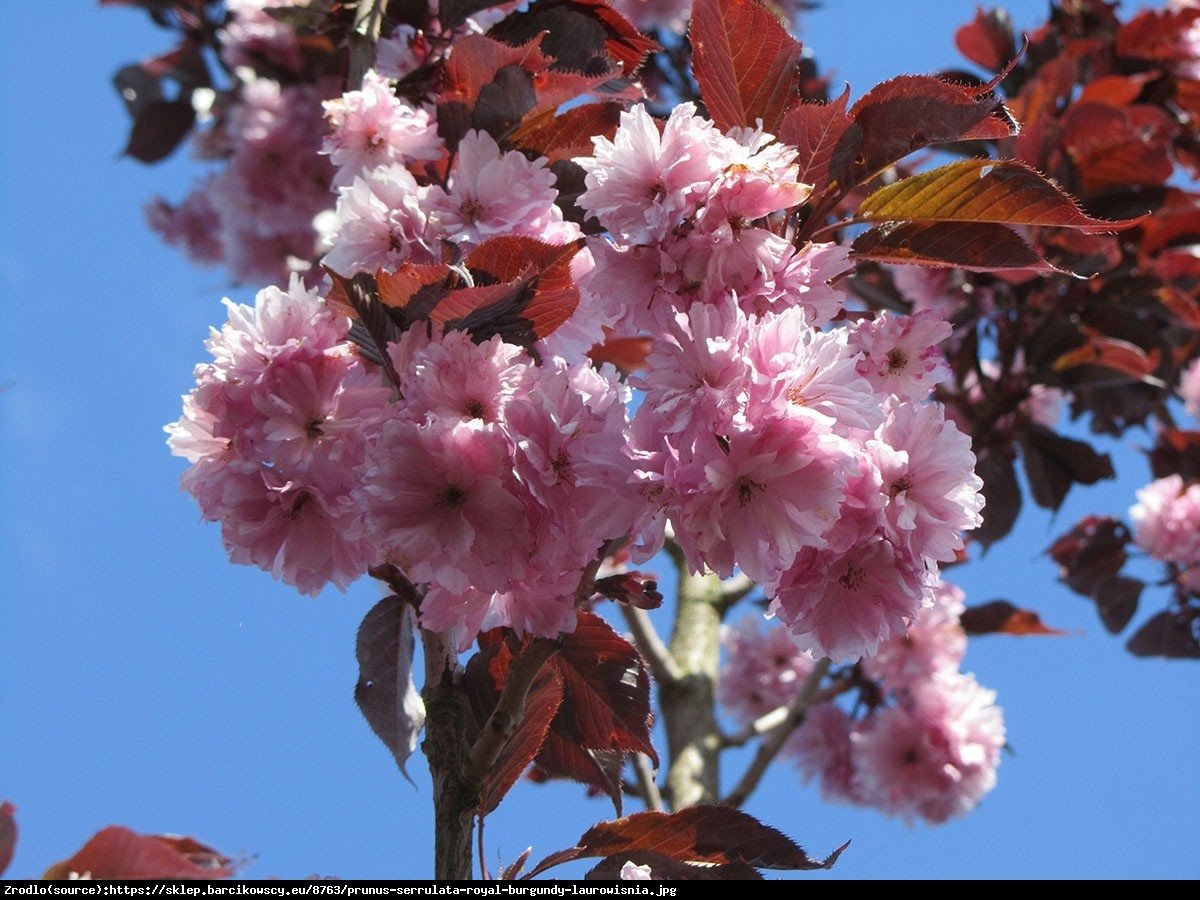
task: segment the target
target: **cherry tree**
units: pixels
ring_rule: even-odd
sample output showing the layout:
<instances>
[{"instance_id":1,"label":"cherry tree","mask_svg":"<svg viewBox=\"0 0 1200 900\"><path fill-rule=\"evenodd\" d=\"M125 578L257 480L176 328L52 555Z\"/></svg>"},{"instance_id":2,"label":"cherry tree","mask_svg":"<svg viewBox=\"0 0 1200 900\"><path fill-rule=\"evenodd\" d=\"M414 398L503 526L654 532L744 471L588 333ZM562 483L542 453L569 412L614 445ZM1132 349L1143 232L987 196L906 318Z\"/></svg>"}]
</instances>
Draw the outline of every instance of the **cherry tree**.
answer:
<instances>
[{"instance_id":1,"label":"cherry tree","mask_svg":"<svg viewBox=\"0 0 1200 900\"><path fill-rule=\"evenodd\" d=\"M151 164L185 144L213 169L182 201L154 200L149 225L195 260L262 287L253 306L229 302L167 442L189 465L182 484L219 529L232 561L258 566L307 595L372 577L386 590L359 627L357 705L404 772L419 748L432 771L436 878L472 878L486 818L521 780L571 779L612 800L615 814L536 863L525 854L483 877L530 878L567 861L594 859L593 878L735 878L832 865L741 810L770 766L786 760L830 798L933 824L969 813L994 786L1006 734L996 695L960 669L968 634L1048 632L1036 613L1001 602L969 606L952 570L1008 534L1021 510L1020 464L1034 505L1057 510L1071 488L1114 476L1110 458L1056 428L1064 408L1102 435L1154 427L1153 482L1131 499L1130 519L1089 516L1049 548L1068 586L1092 599L1110 632L1130 626L1146 593L1157 607L1128 640L1135 655L1200 657L1200 436L1176 420L1200 412L1195 196L1187 185L1200 163L1200 7L1184 0L1122 20L1104 0L1060 0L1037 32L1017 36L1002 10L980 11L956 36L974 70L898 76L859 95L838 94L786 26L806 4L752 0L439 0L100 0L143 9L176 38L172 49L115 75L133 121L125 153ZM201 846L169 848L220 877L228 859ZM1123 568L1140 551L1164 567L1153 590ZM727 785L719 780L721 756L751 746L748 765ZM672 613L666 635L654 625L665 596Z\"/></svg>"}]
</instances>

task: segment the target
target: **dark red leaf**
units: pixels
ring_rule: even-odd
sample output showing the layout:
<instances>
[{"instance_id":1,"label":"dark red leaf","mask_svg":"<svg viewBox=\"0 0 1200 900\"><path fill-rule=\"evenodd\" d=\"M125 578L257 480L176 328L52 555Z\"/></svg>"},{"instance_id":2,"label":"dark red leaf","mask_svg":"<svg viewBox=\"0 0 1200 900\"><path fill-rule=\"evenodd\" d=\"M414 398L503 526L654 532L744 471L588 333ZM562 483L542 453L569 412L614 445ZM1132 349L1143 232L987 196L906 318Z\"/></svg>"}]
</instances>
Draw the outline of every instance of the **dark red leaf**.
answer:
<instances>
[{"instance_id":1,"label":"dark red leaf","mask_svg":"<svg viewBox=\"0 0 1200 900\"><path fill-rule=\"evenodd\" d=\"M814 860L798 845L784 834L737 809L714 806L696 806L676 812L642 812L621 819L597 824L584 833L575 847L552 855L535 867L530 876L566 861L592 857L606 858L634 852L651 852L684 863L741 864L760 869L799 870L830 868L847 845L839 848L823 860Z\"/></svg>"},{"instance_id":2,"label":"dark red leaf","mask_svg":"<svg viewBox=\"0 0 1200 900\"><path fill-rule=\"evenodd\" d=\"M662 854L646 851L634 851L629 853L621 853L603 860L583 875L585 880L619 880L621 872L626 863L642 866L650 865L650 880L763 880L763 876L754 868L739 862L720 865L685 863Z\"/></svg>"},{"instance_id":3,"label":"dark red leaf","mask_svg":"<svg viewBox=\"0 0 1200 900\"><path fill-rule=\"evenodd\" d=\"M1015 157L1038 168L1047 168L1048 159L1057 145L1059 112L1074 90L1078 73L1078 61L1067 55L1058 55L1040 67L1018 96L1010 100L1014 114L1022 126L1014 145Z\"/></svg>"},{"instance_id":4,"label":"dark red leaf","mask_svg":"<svg viewBox=\"0 0 1200 900\"><path fill-rule=\"evenodd\" d=\"M999 448L986 448L979 453L975 471L984 482L983 491L986 501L982 512L983 522L980 527L971 532L971 537L981 545L985 550L1010 532L1020 512L1022 495L1016 476L1012 458Z\"/></svg>"},{"instance_id":5,"label":"dark red leaf","mask_svg":"<svg viewBox=\"0 0 1200 900\"><path fill-rule=\"evenodd\" d=\"M1116 576L1100 583L1092 593L1092 598L1096 604L1099 615L1106 630L1113 634L1118 633L1126 627L1136 613L1141 592L1145 585L1140 579L1123 576Z\"/></svg>"},{"instance_id":6,"label":"dark red leaf","mask_svg":"<svg viewBox=\"0 0 1200 900\"><path fill-rule=\"evenodd\" d=\"M10 802L6 801L0 803L0 876L4 873L10 863L13 856L18 835L18 829L15 818L16 807Z\"/></svg>"},{"instance_id":7,"label":"dark red leaf","mask_svg":"<svg viewBox=\"0 0 1200 900\"><path fill-rule=\"evenodd\" d=\"M779 20L756 0L695 0L689 34L693 52L693 69L705 106L716 125L723 130L738 126L755 127L759 119L767 132L775 133L786 112L800 99L799 70L802 45L789 35Z\"/></svg>"},{"instance_id":8,"label":"dark red leaf","mask_svg":"<svg viewBox=\"0 0 1200 900\"><path fill-rule=\"evenodd\" d=\"M565 688L564 712L555 723L556 731L593 750L614 750L645 753L657 764L658 758L650 738L649 679L638 651L600 617L590 612L579 612L576 630L565 636L562 650L548 663L562 674Z\"/></svg>"},{"instance_id":9,"label":"dark red leaf","mask_svg":"<svg viewBox=\"0 0 1200 900\"><path fill-rule=\"evenodd\" d=\"M1125 549L1130 539L1128 531L1120 521L1110 517L1088 516L1081 520L1067 533L1056 540L1046 552L1059 566L1059 578L1074 591L1090 597L1106 582L1117 576L1127 558Z\"/></svg>"},{"instance_id":10,"label":"dark red leaf","mask_svg":"<svg viewBox=\"0 0 1200 900\"><path fill-rule=\"evenodd\" d=\"M1095 101L1114 106L1124 106L1134 103L1140 95L1145 85L1156 77L1156 73L1143 73L1131 75L1111 75L1098 78L1084 85L1076 102L1090 102Z\"/></svg>"},{"instance_id":11,"label":"dark red leaf","mask_svg":"<svg viewBox=\"0 0 1200 900\"><path fill-rule=\"evenodd\" d=\"M1146 351L1132 342L1104 335L1085 328L1082 333L1087 337L1084 344L1061 355L1052 364L1052 371L1061 372L1083 365L1095 366L1114 371L1133 379L1161 386L1161 381L1152 375L1159 366L1160 358L1157 350Z\"/></svg>"},{"instance_id":12,"label":"dark red leaf","mask_svg":"<svg viewBox=\"0 0 1200 900\"><path fill-rule=\"evenodd\" d=\"M230 877L233 873L229 865L230 859L188 838L184 853L179 848L179 839L171 836L140 835L122 826L109 826L96 834L73 856L51 866L42 878L49 880L66 880L70 873L89 874L93 880L132 879L210 880Z\"/></svg>"},{"instance_id":13,"label":"dark red leaf","mask_svg":"<svg viewBox=\"0 0 1200 900\"><path fill-rule=\"evenodd\" d=\"M658 583L654 576L646 573L631 571L608 576L597 580L595 584L595 594L618 602L627 603L642 609L656 609L663 603L663 596L658 590Z\"/></svg>"},{"instance_id":14,"label":"dark red leaf","mask_svg":"<svg viewBox=\"0 0 1200 900\"><path fill-rule=\"evenodd\" d=\"M652 347L652 339L648 337L634 337L617 335L606 329L606 338L603 343L595 345L588 353L590 359L596 364L610 363L618 368L622 373L627 374L645 367L647 358Z\"/></svg>"},{"instance_id":15,"label":"dark red leaf","mask_svg":"<svg viewBox=\"0 0 1200 900\"><path fill-rule=\"evenodd\" d=\"M1169 146L1175 130L1174 123L1163 109L1143 104L1121 107L1095 102L1080 102L1072 105L1063 119L1061 143L1076 168L1084 191L1097 192L1110 188L1137 185L1161 185L1170 177L1174 169L1169 153Z\"/></svg>"},{"instance_id":16,"label":"dark red leaf","mask_svg":"<svg viewBox=\"0 0 1200 900\"><path fill-rule=\"evenodd\" d=\"M978 606L967 608L959 619L963 629L970 636L999 633L1017 636L1042 635L1061 636L1067 632L1044 625L1036 612L1020 609L1006 600L996 600Z\"/></svg>"},{"instance_id":17,"label":"dark red leaf","mask_svg":"<svg viewBox=\"0 0 1200 900\"><path fill-rule=\"evenodd\" d=\"M547 337L570 318L579 303L579 292L571 273L572 260L582 245L578 242L562 246L549 245L528 237L504 236L488 240L468 256L467 265L473 271L487 273L490 277L502 282L527 283L512 312L537 340ZM442 303L435 311L435 320L446 321L442 307ZM448 295L444 303L449 303L453 295Z\"/></svg>"},{"instance_id":18,"label":"dark red leaf","mask_svg":"<svg viewBox=\"0 0 1200 900\"><path fill-rule=\"evenodd\" d=\"M1190 31L1200 19L1200 9L1185 8L1172 10L1145 10L1120 28L1116 37L1115 48L1117 55L1150 62L1191 62L1195 57L1195 46Z\"/></svg>"},{"instance_id":19,"label":"dark red leaf","mask_svg":"<svg viewBox=\"0 0 1200 900\"><path fill-rule=\"evenodd\" d=\"M532 847L527 847L517 858L514 862L506 866L502 867L497 877L497 880L515 880L520 874L528 860L532 852Z\"/></svg>"},{"instance_id":20,"label":"dark red leaf","mask_svg":"<svg viewBox=\"0 0 1200 900\"><path fill-rule=\"evenodd\" d=\"M848 88L838 99L827 104L802 103L792 107L781 121L778 137L781 142L796 146L798 153L797 162L799 173L796 179L799 183L812 184L818 193L834 183L843 184L862 141L862 129L849 118L846 110L849 94Z\"/></svg>"},{"instance_id":21,"label":"dark red leaf","mask_svg":"<svg viewBox=\"0 0 1200 900\"><path fill-rule=\"evenodd\" d=\"M387 307L406 310L416 294L424 288L444 283L451 273L450 267L444 264L430 265L418 265L405 262L394 272L380 269L375 272L376 288L380 302Z\"/></svg>"},{"instance_id":22,"label":"dark red leaf","mask_svg":"<svg viewBox=\"0 0 1200 900\"><path fill-rule=\"evenodd\" d=\"M570 109L559 115L549 112L526 118L509 138L517 147L547 157L552 161L569 160L577 156L590 156L593 151L592 136L612 137L618 129L622 105L615 102L607 101L581 105Z\"/></svg>"},{"instance_id":23,"label":"dark red leaf","mask_svg":"<svg viewBox=\"0 0 1200 900\"><path fill-rule=\"evenodd\" d=\"M1101 480L1115 478L1115 473L1110 456L1096 452L1089 444L1062 436L1043 426L1034 424L1021 436L1022 457L1031 492L1036 503L1044 508L1058 510L1073 483L1092 484Z\"/></svg>"},{"instance_id":24,"label":"dark red leaf","mask_svg":"<svg viewBox=\"0 0 1200 900\"><path fill-rule=\"evenodd\" d=\"M1152 472L1155 478L1164 478L1176 473L1186 481L1200 480L1200 431L1176 429L1161 429L1158 433L1155 444L1149 454L1149 459Z\"/></svg>"},{"instance_id":25,"label":"dark red leaf","mask_svg":"<svg viewBox=\"0 0 1200 900\"><path fill-rule=\"evenodd\" d=\"M588 786L590 795L597 793L607 796L612 802L617 816L622 814L623 800L621 774L624 762L624 753L612 751L603 752L587 749L558 734L552 726L529 774L530 779L538 783L554 779L568 779Z\"/></svg>"},{"instance_id":26,"label":"dark red leaf","mask_svg":"<svg viewBox=\"0 0 1200 900\"><path fill-rule=\"evenodd\" d=\"M1105 221L1087 215L1076 202L1051 181L1021 163L974 159L959 161L894 182L877 190L860 204L855 217L869 221L973 222L1031 226L1049 226L1074 229L1088 233L1114 232L1132 227L1142 220Z\"/></svg>"},{"instance_id":27,"label":"dark red leaf","mask_svg":"<svg viewBox=\"0 0 1200 900\"><path fill-rule=\"evenodd\" d=\"M533 761L543 746L550 726L563 701L563 684L560 674L547 667L539 676L528 694L523 717L493 765L482 785L478 815L485 816L495 809L520 776Z\"/></svg>"},{"instance_id":28,"label":"dark red leaf","mask_svg":"<svg viewBox=\"0 0 1200 900\"><path fill-rule=\"evenodd\" d=\"M1016 232L1003 225L988 223L906 223L894 224L888 223L873 228L859 236L852 243L853 254L859 258L897 264L919 264L936 267L950 267L984 272L1011 269L1020 269L1048 273L1062 273L1043 258Z\"/></svg>"},{"instance_id":29,"label":"dark red leaf","mask_svg":"<svg viewBox=\"0 0 1200 900\"><path fill-rule=\"evenodd\" d=\"M862 146L854 170L856 179L861 181L919 148L935 144L971 139L1003 138L1016 133L1011 117L997 96L963 85L955 85L934 76L922 75L903 75L877 85L856 102L849 115L863 130Z\"/></svg>"},{"instance_id":30,"label":"dark red leaf","mask_svg":"<svg viewBox=\"0 0 1200 900\"><path fill-rule=\"evenodd\" d=\"M1131 637L1126 646L1131 653L1138 657L1200 658L1200 645L1196 633L1196 623L1200 620L1169 611L1162 611L1151 618Z\"/></svg>"},{"instance_id":31,"label":"dark red leaf","mask_svg":"<svg viewBox=\"0 0 1200 900\"><path fill-rule=\"evenodd\" d=\"M1200 300L1194 295L1186 292L1176 285L1167 284L1158 289L1157 298L1169 315L1177 322L1185 327L1200 332Z\"/></svg>"},{"instance_id":32,"label":"dark red leaf","mask_svg":"<svg viewBox=\"0 0 1200 900\"><path fill-rule=\"evenodd\" d=\"M141 65L147 73L156 78L173 78L187 89L211 84L211 79L201 46L197 41L186 39L176 47L166 53L146 61Z\"/></svg>"},{"instance_id":33,"label":"dark red leaf","mask_svg":"<svg viewBox=\"0 0 1200 900\"><path fill-rule=\"evenodd\" d=\"M195 112L189 96L174 101L154 100L147 103L139 109L123 153L147 164L157 162L169 156L190 132L195 120Z\"/></svg>"},{"instance_id":34,"label":"dark red leaf","mask_svg":"<svg viewBox=\"0 0 1200 900\"><path fill-rule=\"evenodd\" d=\"M333 285L328 300L335 308L345 311L356 319L347 337L359 347L362 355L381 366L393 384L398 386L399 379L387 351L388 345L397 339L408 324L406 308L393 311L380 301L374 276L369 273L361 272L348 279L324 265Z\"/></svg>"},{"instance_id":35,"label":"dark red leaf","mask_svg":"<svg viewBox=\"0 0 1200 900\"><path fill-rule=\"evenodd\" d=\"M493 82L499 72L507 66L517 66L531 73L545 71L552 61L541 52L540 45L544 36L539 35L517 48L481 35L469 35L457 43L445 66L445 83L438 103L460 102L473 109L483 89Z\"/></svg>"},{"instance_id":36,"label":"dark red leaf","mask_svg":"<svg viewBox=\"0 0 1200 900\"><path fill-rule=\"evenodd\" d=\"M425 718L424 704L415 686L412 671L416 618L413 603L393 594L378 602L365 616L358 630L356 647L359 675L354 691L355 701L371 728L392 753L401 771L407 779L406 761L415 749Z\"/></svg>"},{"instance_id":37,"label":"dark red leaf","mask_svg":"<svg viewBox=\"0 0 1200 900\"><path fill-rule=\"evenodd\" d=\"M524 12L508 16L490 31L489 35L511 43L521 43L542 32L548 32L542 49L558 61L559 66L582 72L596 72L607 68L606 61L611 60L619 64L625 76L632 75L648 54L658 49L658 44L638 31L636 27L603 0L538 0Z\"/></svg>"},{"instance_id":38,"label":"dark red leaf","mask_svg":"<svg viewBox=\"0 0 1200 900\"><path fill-rule=\"evenodd\" d=\"M995 72L1001 70L1016 54L1015 38L1010 17L1005 9L999 8L987 11L977 6L976 16L972 22L959 28L955 35L955 45L964 56L987 70Z\"/></svg>"}]
</instances>

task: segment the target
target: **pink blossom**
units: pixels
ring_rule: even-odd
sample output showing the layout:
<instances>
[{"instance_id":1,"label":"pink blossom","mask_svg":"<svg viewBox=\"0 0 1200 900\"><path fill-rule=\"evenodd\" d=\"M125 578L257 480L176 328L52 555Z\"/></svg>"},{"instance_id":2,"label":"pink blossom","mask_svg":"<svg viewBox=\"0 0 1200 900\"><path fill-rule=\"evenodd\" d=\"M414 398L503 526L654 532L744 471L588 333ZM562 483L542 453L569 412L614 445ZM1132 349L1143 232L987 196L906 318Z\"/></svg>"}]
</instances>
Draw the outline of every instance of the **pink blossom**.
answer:
<instances>
[{"instance_id":1,"label":"pink blossom","mask_svg":"<svg viewBox=\"0 0 1200 900\"><path fill-rule=\"evenodd\" d=\"M521 574L524 553L529 543L529 527L512 473L508 444L495 427L476 420L465 421L434 420L422 425L405 418L385 422L376 440L369 446L366 473L355 498L364 507L367 533L384 555L416 583L432 582L458 596L469 587L486 592L503 589L513 573Z\"/></svg>"},{"instance_id":2,"label":"pink blossom","mask_svg":"<svg viewBox=\"0 0 1200 900\"><path fill-rule=\"evenodd\" d=\"M389 35L378 42L376 49L375 67L379 74L385 78L399 80L410 74L430 59L433 51L427 38L423 32L407 24L401 23L395 27Z\"/></svg>"},{"instance_id":3,"label":"pink blossom","mask_svg":"<svg viewBox=\"0 0 1200 900\"><path fill-rule=\"evenodd\" d=\"M183 249L189 259L204 265L220 263L225 256L220 237L220 216L212 201L212 178L202 181L177 207L158 197L144 209L149 227L167 243Z\"/></svg>"},{"instance_id":4,"label":"pink blossom","mask_svg":"<svg viewBox=\"0 0 1200 900\"><path fill-rule=\"evenodd\" d=\"M994 705L995 693L979 686L971 675L944 674L915 686L904 704L875 713L869 726L853 737L853 760L856 771L855 782L865 802L911 822L918 817L937 824L971 810L996 783L996 770L1006 738L1001 710Z\"/></svg>"},{"instance_id":5,"label":"pink blossom","mask_svg":"<svg viewBox=\"0 0 1200 900\"><path fill-rule=\"evenodd\" d=\"M943 580L932 589L933 606L920 610L919 617L904 634L892 637L882 643L874 655L863 659L863 670L869 677L877 680L893 691L909 688L937 673L957 671L965 653L967 639L958 619L964 610L962 589Z\"/></svg>"},{"instance_id":6,"label":"pink blossom","mask_svg":"<svg viewBox=\"0 0 1200 900\"><path fill-rule=\"evenodd\" d=\"M653 880L651 867L648 865L638 865L631 861L626 861L621 868L619 875L620 880Z\"/></svg>"},{"instance_id":7,"label":"pink blossom","mask_svg":"<svg viewBox=\"0 0 1200 900\"><path fill-rule=\"evenodd\" d=\"M1154 481L1136 493L1138 502L1130 510L1134 541L1154 558L1187 566L1200 564L1200 482L1185 483L1180 475L1176 474Z\"/></svg>"},{"instance_id":8,"label":"pink blossom","mask_svg":"<svg viewBox=\"0 0 1200 900\"><path fill-rule=\"evenodd\" d=\"M891 539L911 554L945 562L953 561L964 545L961 532L978 527L982 520L980 512L983 506L982 481L974 472L975 459L970 439L944 418L944 410L940 404L900 404L892 406L883 425L877 430L875 440L867 441L867 448L876 461L888 499L885 511Z\"/></svg>"},{"instance_id":9,"label":"pink blossom","mask_svg":"<svg viewBox=\"0 0 1200 900\"><path fill-rule=\"evenodd\" d=\"M586 171L586 190L578 199L579 206L596 217L607 230L629 244L648 244L660 241L694 212L718 175L724 140L709 120L697 116L693 103L676 106L661 131L642 104L621 115L621 123L612 141L602 136L593 137L594 155L575 160Z\"/></svg>"},{"instance_id":10,"label":"pink blossom","mask_svg":"<svg viewBox=\"0 0 1200 900\"><path fill-rule=\"evenodd\" d=\"M838 244L809 242L799 249L790 246L773 261L771 270L763 275L760 283L744 291L739 298L747 312L760 315L769 310L780 311L796 305L803 309L810 323L816 327L827 325L844 307L845 293L830 283L850 270L849 248Z\"/></svg>"},{"instance_id":11,"label":"pink blossom","mask_svg":"<svg viewBox=\"0 0 1200 900\"><path fill-rule=\"evenodd\" d=\"M785 751L795 759L806 782L816 779L823 799L833 802L860 802L859 790L855 782L855 773L851 742L859 726L837 705L827 702L814 704L808 708L804 720L786 746Z\"/></svg>"},{"instance_id":12,"label":"pink blossom","mask_svg":"<svg viewBox=\"0 0 1200 900\"><path fill-rule=\"evenodd\" d=\"M404 262L430 263L436 261L432 248L435 244L423 204L428 188L418 187L411 173L401 165L394 164L380 167L354 179L352 185L341 188L336 211L340 227L331 237L332 248L323 260L327 266L346 277L358 271L374 271L379 268L394 269Z\"/></svg>"},{"instance_id":13,"label":"pink blossom","mask_svg":"<svg viewBox=\"0 0 1200 900\"><path fill-rule=\"evenodd\" d=\"M499 335L478 344L464 331L450 331L436 341L419 341L423 346L413 353L411 341L392 345L391 355L401 379L400 387L405 399L406 414L418 422L432 416L495 423L501 420L502 408L519 388L522 382L532 376L532 361L520 347L502 342Z\"/></svg>"},{"instance_id":14,"label":"pink blossom","mask_svg":"<svg viewBox=\"0 0 1200 900\"><path fill-rule=\"evenodd\" d=\"M339 169L332 184L336 188L351 183L356 175L382 165L437 159L444 153L434 117L425 109L415 108L396 96L393 84L372 69L365 74L360 90L348 92L323 104L331 129L321 149Z\"/></svg>"},{"instance_id":15,"label":"pink blossom","mask_svg":"<svg viewBox=\"0 0 1200 900\"><path fill-rule=\"evenodd\" d=\"M711 436L696 443L696 458L688 463L679 480L688 487L681 501L681 515L676 521L678 540L695 572L706 566L727 578L737 565L757 581L771 581L790 564L802 547L820 546L822 536L836 520L844 494L843 469L848 451L835 436L820 434L808 419L770 420L752 431L734 432L724 443Z\"/></svg>"},{"instance_id":16,"label":"pink blossom","mask_svg":"<svg viewBox=\"0 0 1200 900\"><path fill-rule=\"evenodd\" d=\"M862 322L853 332L850 338L851 346L862 354L857 368L879 393L891 393L903 399L916 401L926 398L935 386L949 377L950 369L937 345L951 335L951 326L932 312L920 312L910 316L900 316L884 311L875 320Z\"/></svg>"},{"instance_id":17,"label":"pink blossom","mask_svg":"<svg viewBox=\"0 0 1200 900\"><path fill-rule=\"evenodd\" d=\"M293 28L269 14L266 10L308 5L308 0L226 0L225 7L231 18L220 32L223 59L232 67L241 66L258 67L263 60L296 72L303 68L303 59Z\"/></svg>"},{"instance_id":18,"label":"pink blossom","mask_svg":"<svg viewBox=\"0 0 1200 900\"><path fill-rule=\"evenodd\" d=\"M878 537L840 554L811 548L805 549L779 580L771 610L790 629L797 644L817 656L829 656L836 660L854 660L874 651L885 639L904 633L928 598L924 565L911 560L884 538Z\"/></svg>"},{"instance_id":19,"label":"pink blossom","mask_svg":"<svg viewBox=\"0 0 1200 900\"><path fill-rule=\"evenodd\" d=\"M1197 358L1184 370L1180 377L1178 390L1186 411L1194 417L1200 418L1200 358ZM1197 27L1200 28L1200 20Z\"/></svg>"},{"instance_id":20,"label":"pink blossom","mask_svg":"<svg viewBox=\"0 0 1200 900\"><path fill-rule=\"evenodd\" d=\"M718 702L740 722L748 723L777 708L788 704L796 697L815 665L811 655L800 650L792 640L785 629L770 621L763 629L761 615L746 615L734 626L722 626L721 642L727 658L721 670L717 693Z\"/></svg>"},{"instance_id":21,"label":"pink blossom","mask_svg":"<svg viewBox=\"0 0 1200 900\"><path fill-rule=\"evenodd\" d=\"M544 158L532 162L517 151L501 152L495 140L484 131L467 131L459 144L447 191L436 185L430 188L427 205L432 222L450 239L475 247L491 236L514 234L530 236L558 244L565 243L579 235L576 227L564 221L556 204L555 177Z\"/></svg>"}]
</instances>

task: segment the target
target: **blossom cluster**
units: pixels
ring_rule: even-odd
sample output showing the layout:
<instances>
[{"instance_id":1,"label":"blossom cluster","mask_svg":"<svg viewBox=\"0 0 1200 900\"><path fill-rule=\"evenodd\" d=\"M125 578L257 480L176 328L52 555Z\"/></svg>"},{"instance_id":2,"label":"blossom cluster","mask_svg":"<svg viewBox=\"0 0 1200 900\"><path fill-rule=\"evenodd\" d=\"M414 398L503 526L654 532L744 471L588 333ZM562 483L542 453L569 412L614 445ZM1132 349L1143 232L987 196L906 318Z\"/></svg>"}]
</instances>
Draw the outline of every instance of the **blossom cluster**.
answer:
<instances>
[{"instance_id":1,"label":"blossom cluster","mask_svg":"<svg viewBox=\"0 0 1200 900\"><path fill-rule=\"evenodd\" d=\"M667 520L692 569L727 576L739 569L764 586L800 648L841 659L858 658L907 626L930 600L939 562L950 562L963 547L962 531L978 526L983 502L969 442L929 394L949 373L937 346L952 330L936 313L888 314L844 325L844 294L831 283L849 267L843 247L813 244L795 248L777 226L811 189L796 180L795 150L762 133L739 130L724 135L686 103L660 129L641 106L625 114L613 138L596 137L594 156L577 160L588 174L579 204L599 221L609 236L589 243L596 266L582 282L584 294L619 331L651 334L656 338L645 369L632 383L645 394L632 426L640 473L652 516L635 535L644 554L657 549Z\"/></svg>"},{"instance_id":2,"label":"blossom cluster","mask_svg":"<svg viewBox=\"0 0 1200 900\"><path fill-rule=\"evenodd\" d=\"M1185 481L1179 473L1155 480L1137 492L1137 502L1130 510L1134 542L1154 558L1174 565L1179 569L1178 581L1190 590L1200 592L1200 481Z\"/></svg>"},{"instance_id":3,"label":"blossom cluster","mask_svg":"<svg viewBox=\"0 0 1200 900\"><path fill-rule=\"evenodd\" d=\"M994 785L1005 733L1001 710L994 705L995 693L978 685L973 676L959 671L967 640L958 620L963 610L962 591L943 581L934 589L934 602L906 632L883 641L874 655L862 658L859 670L873 697L851 715L831 699L815 702L785 749L806 780L816 780L825 799L874 807L909 821L917 819L938 823L971 810ZM764 627L748 616L735 627L725 627L722 640L726 655L717 696L725 709L739 721L747 724L795 701L813 670L814 659L789 647L784 629L771 623Z\"/></svg>"}]
</instances>

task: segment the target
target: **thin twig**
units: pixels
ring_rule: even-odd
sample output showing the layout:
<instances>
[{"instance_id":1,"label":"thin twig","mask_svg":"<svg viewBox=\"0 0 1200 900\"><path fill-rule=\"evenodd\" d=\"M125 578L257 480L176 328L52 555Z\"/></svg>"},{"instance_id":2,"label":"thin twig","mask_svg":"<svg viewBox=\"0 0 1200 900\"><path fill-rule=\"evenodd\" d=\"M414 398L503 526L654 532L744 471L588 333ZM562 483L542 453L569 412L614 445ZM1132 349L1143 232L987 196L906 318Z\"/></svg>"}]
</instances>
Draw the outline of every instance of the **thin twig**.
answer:
<instances>
[{"instance_id":1,"label":"thin twig","mask_svg":"<svg viewBox=\"0 0 1200 900\"><path fill-rule=\"evenodd\" d=\"M743 805L758 785L766 771L799 725L803 722L808 708L820 684L831 665L831 659L825 658L817 663L800 692L790 705L785 719L763 741L743 777L722 802L724 806L737 807Z\"/></svg>"},{"instance_id":2,"label":"thin twig","mask_svg":"<svg viewBox=\"0 0 1200 900\"><path fill-rule=\"evenodd\" d=\"M545 638L537 638L511 663L499 701L472 747L461 776L467 784L480 785L523 718L526 699L536 677L546 662L560 650L561 640Z\"/></svg>"},{"instance_id":3,"label":"thin twig","mask_svg":"<svg viewBox=\"0 0 1200 900\"><path fill-rule=\"evenodd\" d=\"M732 577L723 581L722 587L721 611L723 616L738 602L744 598L757 587L757 583L749 576L742 571Z\"/></svg>"},{"instance_id":4,"label":"thin twig","mask_svg":"<svg viewBox=\"0 0 1200 900\"><path fill-rule=\"evenodd\" d=\"M731 748L744 746L752 740L773 730L786 721L790 706L782 705L761 716L734 734L722 736L722 747Z\"/></svg>"},{"instance_id":5,"label":"thin twig","mask_svg":"<svg viewBox=\"0 0 1200 900\"><path fill-rule=\"evenodd\" d=\"M646 612L642 609L629 604L618 604L636 644L647 664L656 682L662 685L676 683L680 677L678 666L660 637Z\"/></svg>"},{"instance_id":6,"label":"thin twig","mask_svg":"<svg viewBox=\"0 0 1200 900\"><path fill-rule=\"evenodd\" d=\"M648 810L657 811L663 811L665 808L662 797L655 779L655 774L651 767L649 758L645 753L636 752L630 757L637 780L641 796Z\"/></svg>"}]
</instances>

